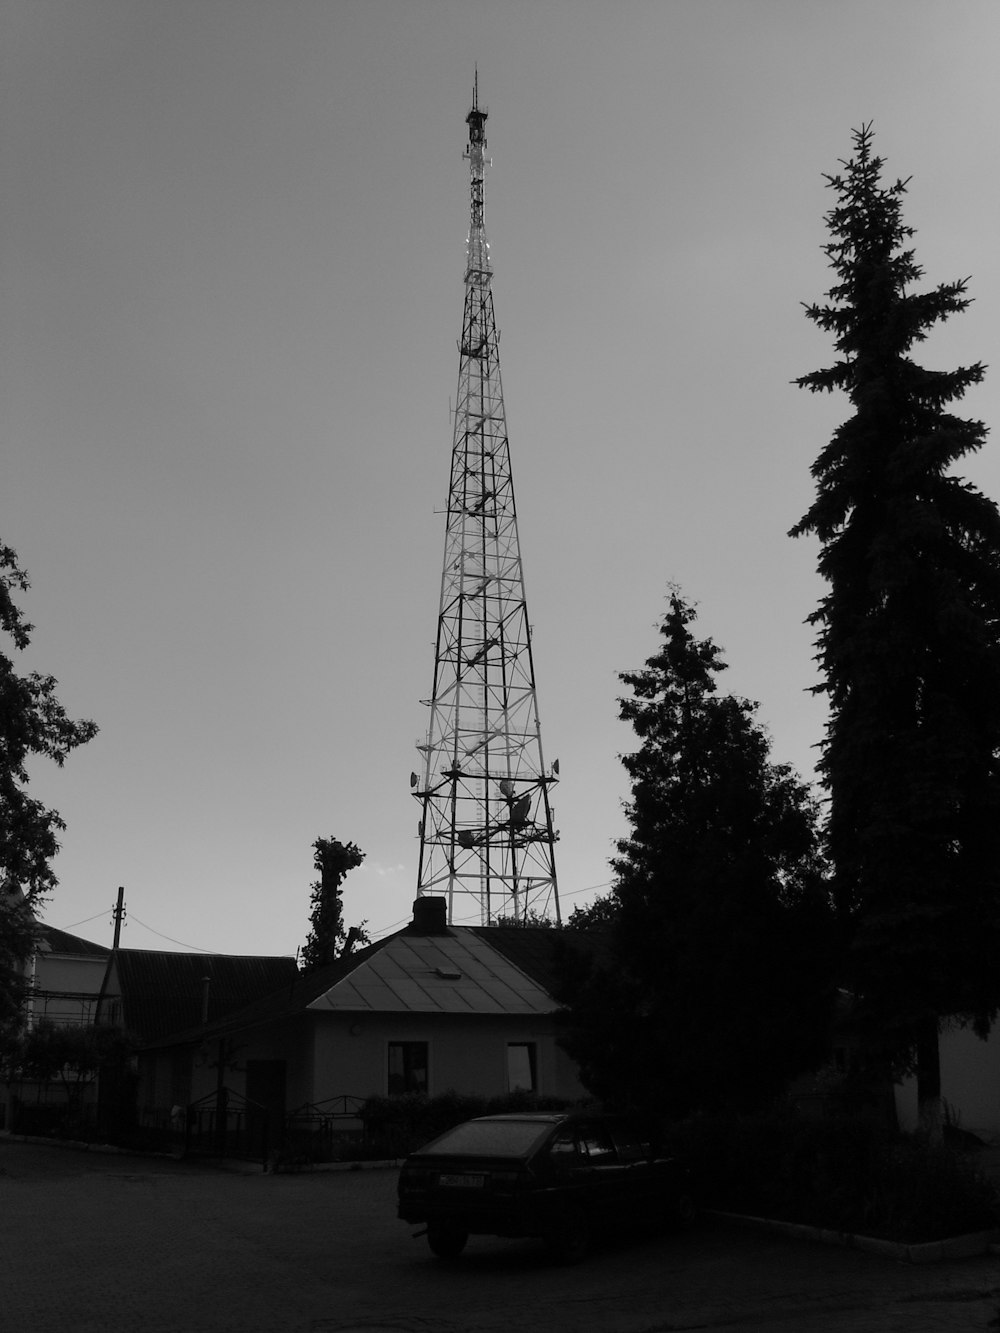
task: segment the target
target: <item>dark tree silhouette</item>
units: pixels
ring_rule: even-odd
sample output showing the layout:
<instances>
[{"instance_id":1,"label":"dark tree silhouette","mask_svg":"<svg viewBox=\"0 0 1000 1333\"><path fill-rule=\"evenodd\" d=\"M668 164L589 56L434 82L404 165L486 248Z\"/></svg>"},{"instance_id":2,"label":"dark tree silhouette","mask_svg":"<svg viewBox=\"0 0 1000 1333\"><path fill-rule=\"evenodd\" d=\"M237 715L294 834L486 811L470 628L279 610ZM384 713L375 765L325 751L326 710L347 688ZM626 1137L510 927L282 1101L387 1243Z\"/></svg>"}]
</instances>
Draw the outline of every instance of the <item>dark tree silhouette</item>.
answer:
<instances>
[{"instance_id":1,"label":"dark tree silhouette","mask_svg":"<svg viewBox=\"0 0 1000 1333\"><path fill-rule=\"evenodd\" d=\"M770 762L768 737L755 720L756 704L717 692L716 676L725 668L714 642L691 635L694 609L674 590L661 631L662 645L642 670L620 676L632 692L619 706L639 739L638 749L622 758L633 787L626 810L632 833L618 844L615 886L595 925L610 925L613 961L588 968L578 961L567 982L567 1047L580 1062L588 1087L605 1098L671 1112L756 1106L775 1094L792 1075L819 1063L826 1052L833 954L814 799L788 767Z\"/></svg>"},{"instance_id":2,"label":"dark tree silhouette","mask_svg":"<svg viewBox=\"0 0 1000 1333\"><path fill-rule=\"evenodd\" d=\"M617 919L618 905L612 894L597 897L588 905L575 907L566 920L565 925L566 930L606 930L611 928Z\"/></svg>"},{"instance_id":3,"label":"dark tree silhouette","mask_svg":"<svg viewBox=\"0 0 1000 1333\"><path fill-rule=\"evenodd\" d=\"M58 813L28 795L28 761L42 755L61 765L69 752L97 734L94 722L70 720L55 695L56 679L34 672L19 676L10 657L0 651L0 1040L12 1037L20 1025L24 995L23 963L30 953L35 941L35 912L58 882L51 864L59 849L58 834L65 826ZM28 648L32 628L14 601L14 593L28 591L29 582L12 549L0 544L0 631L11 639L16 652Z\"/></svg>"},{"instance_id":4,"label":"dark tree silhouette","mask_svg":"<svg viewBox=\"0 0 1000 1333\"><path fill-rule=\"evenodd\" d=\"M833 337L840 360L795 382L813 391L846 392L853 410L813 465L816 499L790 535L813 534L822 542L818 566L829 587L810 621L819 627L818 657L830 709L820 771L830 799L829 837L837 908L850 929L849 978L859 998L858 1019L869 1049L898 1060L916 1057L919 1101L933 1125L940 1092L937 1041L939 1019L947 1014L971 1018L983 1033L997 1010L1000 980L996 965L1000 932L1000 521L995 503L947 471L960 458L980 448L987 432L980 422L956 418L946 408L984 376L981 363L947 371L923 369L909 355L932 326L967 308L966 280L915 291L923 270L916 264L901 210L907 182L883 183L883 160L873 154L871 125L854 132L854 154L828 182L837 200L825 218L831 239L824 248L837 279L825 304L806 307L808 318Z\"/></svg>"},{"instance_id":5,"label":"dark tree silhouette","mask_svg":"<svg viewBox=\"0 0 1000 1333\"><path fill-rule=\"evenodd\" d=\"M311 885L311 928L302 951L302 965L305 970L313 970L352 952L356 945L367 945L370 941L363 922L359 927L346 928L343 919L342 884L348 872L361 864L366 856L354 843L344 844L331 837L317 839L314 845L314 865L320 878Z\"/></svg>"}]
</instances>

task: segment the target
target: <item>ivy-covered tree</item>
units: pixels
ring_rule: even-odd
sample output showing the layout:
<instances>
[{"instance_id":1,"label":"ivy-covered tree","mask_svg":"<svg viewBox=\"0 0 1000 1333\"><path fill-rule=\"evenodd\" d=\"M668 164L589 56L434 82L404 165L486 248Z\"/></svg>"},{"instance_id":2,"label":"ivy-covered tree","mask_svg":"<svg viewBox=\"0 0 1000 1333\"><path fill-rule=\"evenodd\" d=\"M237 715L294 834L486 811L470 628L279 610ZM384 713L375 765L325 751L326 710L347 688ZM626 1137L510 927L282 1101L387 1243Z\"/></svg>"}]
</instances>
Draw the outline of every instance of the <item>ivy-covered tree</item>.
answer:
<instances>
[{"instance_id":1,"label":"ivy-covered tree","mask_svg":"<svg viewBox=\"0 0 1000 1333\"><path fill-rule=\"evenodd\" d=\"M850 930L849 979L858 997L858 1022L871 1050L901 1060L916 1058L920 1107L933 1126L940 1093L937 1035L942 1016L960 1015L984 1033L1000 1002L1000 564L1000 516L993 501L948 471L956 461L983 446L987 428L947 410L985 371L980 363L951 370L925 369L910 354L934 325L967 308L966 280L916 290L924 270L916 263L901 209L908 182L886 183L869 124L854 133L854 154L828 182L837 199L825 218L831 239L824 248L837 278L825 304L806 306L807 317L832 336L839 356L833 365L795 381L812 392L846 392L853 410L814 463L816 499L790 535L813 534L821 543L818 568L829 588L810 620L819 628L817 659L830 709L820 772L830 799L829 834L837 909Z\"/></svg>"},{"instance_id":2,"label":"ivy-covered tree","mask_svg":"<svg viewBox=\"0 0 1000 1333\"><path fill-rule=\"evenodd\" d=\"M314 866L320 877L311 885L311 928L302 951L302 966L307 971L323 966L352 951L357 946L367 945L370 941L366 929L367 921L349 929L345 926L343 917L342 884L348 872L362 864L365 854L353 843L344 844L332 837L317 839L314 845Z\"/></svg>"},{"instance_id":3,"label":"ivy-covered tree","mask_svg":"<svg viewBox=\"0 0 1000 1333\"><path fill-rule=\"evenodd\" d=\"M56 679L34 672L18 675L12 658L0 650L0 1043L13 1037L21 1022L25 986L23 968L35 941L35 913L57 882L52 864L59 847L58 834L65 826L59 814L28 795L28 761L42 755L61 765L69 751L92 738L98 729L93 722L70 720L55 695ZM26 621L13 596L28 589L29 582L12 549L0 543L0 630L18 653L28 647L33 626Z\"/></svg>"},{"instance_id":4,"label":"ivy-covered tree","mask_svg":"<svg viewBox=\"0 0 1000 1333\"><path fill-rule=\"evenodd\" d=\"M694 1110L758 1106L783 1088L792 1075L819 1064L827 1049L833 949L815 802L806 785L788 767L770 761L768 736L755 720L756 704L717 691L716 676L726 667L714 642L692 636L695 609L673 590L658 652L640 670L620 676L632 694L620 702L620 715L635 731L640 746L622 758L633 788L626 812L632 832L618 844L610 911L602 907L600 924L610 924L611 958L589 966L572 959L565 993L568 1004L566 1046L580 1063L587 1086L608 1101L652 1107L678 1115Z\"/></svg>"}]
</instances>

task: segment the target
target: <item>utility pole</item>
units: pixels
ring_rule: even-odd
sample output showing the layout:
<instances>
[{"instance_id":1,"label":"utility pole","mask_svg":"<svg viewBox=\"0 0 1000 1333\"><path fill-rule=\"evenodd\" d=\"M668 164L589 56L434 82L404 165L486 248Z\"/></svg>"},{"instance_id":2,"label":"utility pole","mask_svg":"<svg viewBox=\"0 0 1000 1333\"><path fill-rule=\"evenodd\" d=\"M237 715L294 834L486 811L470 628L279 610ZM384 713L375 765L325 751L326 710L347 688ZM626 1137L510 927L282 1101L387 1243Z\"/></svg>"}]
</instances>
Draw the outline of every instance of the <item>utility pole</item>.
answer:
<instances>
[{"instance_id":1,"label":"utility pole","mask_svg":"<svg viewBox=\"0 0 1000 1333\"><path fill-rule=\"evenodd\" d=\"M116 905L113 909L113 920L114 926L113 949L115 951L119 950L121 930L126 913L124 906L124 887L119 885Z\"/></svg>"},{"instance_id":2,"label":"utility pole","mask_svg":"<svg viewBox=\"0 0 1000 1333\"><path fill-rule=\"evenodd\" d=\"M524 925L538 916L559 920L551 788L558 778L558 764L544 765L501 377L484 214L487 110L479 106L477 75L464 155L470 166L470 219L444 557L429 724L425 743L420 744L422 775L411 774L411 788L421 807L417 894L445 895L450 923L473 919L482 925L501 919Z\"/></svg>"}]
</instances>

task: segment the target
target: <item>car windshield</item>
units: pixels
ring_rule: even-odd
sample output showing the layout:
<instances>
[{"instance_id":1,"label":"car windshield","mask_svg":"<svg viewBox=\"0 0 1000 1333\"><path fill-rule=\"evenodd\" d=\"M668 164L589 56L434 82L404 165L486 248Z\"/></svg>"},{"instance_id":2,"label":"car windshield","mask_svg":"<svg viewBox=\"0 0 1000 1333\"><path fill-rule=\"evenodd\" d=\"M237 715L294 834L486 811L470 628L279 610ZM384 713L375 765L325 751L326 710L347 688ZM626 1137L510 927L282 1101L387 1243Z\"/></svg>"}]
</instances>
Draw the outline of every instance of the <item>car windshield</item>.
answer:
<instances>
[{"instance_id":1,"label":"car windshield","mask_svg":"<svg viewBox=\"0 0 1000 1333\"><path fill-rule=\"evenodd\" d=\"M420 1154L475 1156L523 1157L552 1130L552 1123L524 1120L479 1119L466 1122L446 1132L435 1140L418 1150Z\"/></svg>"}]
</instances>

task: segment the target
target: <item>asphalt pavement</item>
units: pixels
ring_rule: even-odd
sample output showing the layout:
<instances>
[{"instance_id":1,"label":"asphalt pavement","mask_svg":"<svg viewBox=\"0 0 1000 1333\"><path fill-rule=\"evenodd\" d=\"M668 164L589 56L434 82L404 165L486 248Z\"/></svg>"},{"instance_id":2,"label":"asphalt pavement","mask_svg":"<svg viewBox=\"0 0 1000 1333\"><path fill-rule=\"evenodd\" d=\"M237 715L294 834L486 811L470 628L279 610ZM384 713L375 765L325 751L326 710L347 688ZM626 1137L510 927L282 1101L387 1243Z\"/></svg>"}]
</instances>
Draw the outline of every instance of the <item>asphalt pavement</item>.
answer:
<instances>
[{"instance_id":1,"label":"asphalt pavement","mask_svg":"<svg viewBox=\"0 0 1000 1333\"><path fill-rule=\"evenodd\" d=\"M462 1259L441 1263L394 1213L394 1170L269 1175L228 1171L169 1159L82 1151L0 1138L0 1333L382 1333L680 1333L687 1330L744 1330L755 1333L960 1333L1000 1327L1000 1259L994 1256L914 1266L856 1250L795 1240L709 1220L687 1233L616 1237L586 1263L569 1269L553 1266L537 1243L473 1237Z\"/></svg>"}]
</instances>

